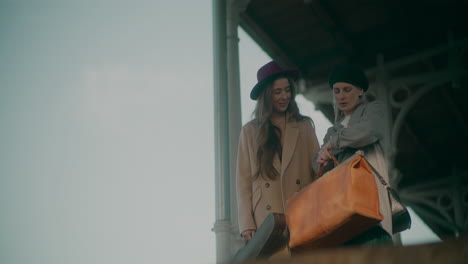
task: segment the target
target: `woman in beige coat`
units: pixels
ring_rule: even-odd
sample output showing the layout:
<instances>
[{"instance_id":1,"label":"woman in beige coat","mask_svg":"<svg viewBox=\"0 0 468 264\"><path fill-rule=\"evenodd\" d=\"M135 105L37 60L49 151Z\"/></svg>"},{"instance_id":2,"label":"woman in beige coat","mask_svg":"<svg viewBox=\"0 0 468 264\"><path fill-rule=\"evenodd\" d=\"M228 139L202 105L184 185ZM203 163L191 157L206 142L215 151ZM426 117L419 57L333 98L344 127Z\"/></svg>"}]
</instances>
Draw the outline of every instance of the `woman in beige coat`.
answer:
<instances>
[{"instance_id":1,"label":"woman in beige coat","mask_svg":"<svg viewBox=\"0 0 468 264\"><path fill-rule=\"evenodd\" d=\"M321 148L317 160L319 164L327 165L330 158L330 153L336 156L340 162L351 156L358 150L364 150L366 160L370 163L387 182L389 182L386 158L383 149L384 122L383 115L383 104L375 100L375 97L365 94L368 88L368 81L366 76L360 69L353 65L345 64L336 66L329 76L329 83L330 87L333 91L335 107L335 123L333 127L329 128L324 139L324 144ZM376 226L345 243L345 245L369 245L392 244L392 239L390 235L392 234L391 211L387 191L379 181L376 181L379 192L380 206L380 212L384 217L383 221Z\"/></svg>"},{"instance_id":2,"label":"woman in beige coat","mask_svg":"<svg viewBox=\"0 0 468 264\"><path fill-rule=\"evenodd\" d=\"M240 234L246 243L254 236L256 230L262 223L268 214L275 212L284 214L286 201L292 194L300 190L315 179L316 175L313 169L314 155L318 151L319 147L312 120L300 114L295 99L296 91L294 80L298 76L298 72L294 70L286 70L281 67L274 60L260 68L257 74L258 83L251 91L250 98L257 101L253 120L243 126L239 141L237 172L237 195Z\"/></svg>"}]
</instances>

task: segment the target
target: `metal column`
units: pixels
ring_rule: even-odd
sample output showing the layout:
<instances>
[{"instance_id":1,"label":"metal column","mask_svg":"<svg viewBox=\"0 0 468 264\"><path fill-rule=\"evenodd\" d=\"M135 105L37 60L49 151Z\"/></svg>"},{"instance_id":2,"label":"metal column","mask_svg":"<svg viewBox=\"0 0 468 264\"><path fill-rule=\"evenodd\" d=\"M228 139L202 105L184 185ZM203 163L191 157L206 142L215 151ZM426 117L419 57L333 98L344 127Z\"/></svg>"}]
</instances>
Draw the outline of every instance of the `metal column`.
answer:
<instances>
[{"instance_id":1,"label":"metal column","mask_svg":"<svg viewBox=\"0 0 468 264\"><path fill-rule=\"evenodd\" d=\"M237 207L236 193L237 194L235 181L237 160L238 140L242 124L241 117L240 81L239 64L239 42L238 31L240 6L243 1L229 0L227 8L227 60L228 100L228 114L229 118L228 122L229 128L229 147L230 161L231 203L230 201L231 211L232 236L231 239L231 256L242 246L238 228Z\"/></svg>"},{"instance_id":2,"label":"metal column","mask_svg":"<svg viewBox=\"0 0 468 264\"><path fill-rule=\"evenodd\" d=\"M213 0L213 28L214 50L214 100L215 122L215 159L216 221L213 229L216 233L217 259L218 263L229 261L231 257L242 244L239 236L237 220L237 211L235 177L238 142L241 125L240 76L239 71L239 40L238 35L239 15L240 9L247 5L248 1L224 0Z\"/></svg>"},{"instance_id":3,"label":"metal column","mask_svg":"<svg viewBox=\"0 0 468 264\"><path fill-rule=\"evenodd\" d=\"M230 254L230 231L231 227L230 196L230 157L229 153L228 96L227 73L226 10L226 0L213 0L213 59L214 91L214 108L215 164L215 214L216 220L213 230L216 235L216 259L218 263L229 262Z\"/></svg>"},{"instance_id":4,"label":"metal column","mask_svg":"<svg viewBox=\"0 0 468 264\"><path fill-rule=\"evenodd\" d=\"M384 112L385 126L384 145L388 167L388 174L391 186L396 189L399 179L398 180L399 175L394 166L394 159L396 151L393 146L392 141L392 136L393 122L391 101L390 98L392 95L390 91L390 87L387 85L388 81L388 76L385 67L383 54L379 54L377 57L376 84L377 91L377 95L382 102L383 100L385 107ZM393 240L396 245L402 245L401 237L400 233L399 233L392 236Z\"/></svg>"}]
</instances>

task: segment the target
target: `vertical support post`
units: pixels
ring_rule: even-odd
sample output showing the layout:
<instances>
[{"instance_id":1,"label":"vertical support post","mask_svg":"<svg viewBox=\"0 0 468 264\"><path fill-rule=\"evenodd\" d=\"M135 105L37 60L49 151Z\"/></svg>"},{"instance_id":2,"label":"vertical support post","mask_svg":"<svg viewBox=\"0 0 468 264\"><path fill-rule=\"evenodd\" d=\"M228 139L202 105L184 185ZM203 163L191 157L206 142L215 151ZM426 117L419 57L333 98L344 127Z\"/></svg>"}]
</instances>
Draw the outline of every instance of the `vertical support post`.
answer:
<instances>
[{"instance_id":1,"label":"vertical support post","mask_svg":"<svg viewBox=\"0 0 468 264\"><path fill-rule=\"evenodd\" d=\"M389 176L391 180L394 175L393 169L394 171L393 163L395 151L392 142L392 130L393 124L392 113L392 109L390 97L391 96L390 87L387 86L387 82L388 78L384 63L384 59L382 54L377 55L377 73L376 77L377 87L377 97L385 104L384 110L385 128L385 132L384 139L385 137L384 145L385 151L387 155L387 159L389 172Z\"/></svg>"},{"instance_id":2,"label":"vertical support post","mask_svg":"<svg viewBox=\"0 0 468 264\"><path fill-rule=\"evenodd\" d=\"M461 171L455 168L452 168L452 174L450 178L452 190L452 195L453 207L455 227L455 237L458 238L466 232L464 224L465 214L463 205L462 201L463 197L462 187Z\"/></svg>"},{"instance_id":3,"label":"vertical support post","mask_svg":"<svg viewBox=\"0 0 468 264\"><path fill-rule=\"evenodd\" d=\"M387 158L389 180L393 188L396 188L399 180L398 179L399 175L397 170L394 167L394 161L396 150L392 141L393 118L392 115L392 107L390 98L391 94L390 88L387 84L388 78L384 63L384 57L382 54L378 54L377 59L377 73L376 77L377 89L377 95L379 99L384 103L384 117L385 121L384 147ZM399 233L393 236L394 243L401 246L401 237Z\"/></svg>"},{"instance_id":4,"label":"vertical support post","mask_svg":"<svg viewBox=\"0 0 468 264\"><path fill-rule=\"evenodd\" d=\"M226 14L226 0L213 0L212 4L213 10L213 56L214 94L214 106L215 152L215 210L216 220L213 230L216 235L216 257L217 263L223 263L228 262L230 258L231 221L230 202L230 174L229 131L227 71Z\"/></svg>"},{"instance_id":5,"label":"vertical support post","mask_svg":"<svg viewBox=\"0 0 468 264\"><path fill-rule=\"evenodd\" d=\"M462 203L463 197L463 193L461 188L462 184L461 175L460 177L461 171L455 168L452 168L452 176L450 177L452 184L453 191L452 191L454 207L454 217L456 229L455 232L455 237L459 237L467 232L464 221L465 217L465 211ZM453 33L449 31L448 34L448 44L449 48L448 55L448 66L451 71L455 71L460 66L460 57L457 50L454 46ZM454 89L460 89L460 80L454 77L452 78L451 84Z\"/></svg>"},{"instance_id":6,"label":"vertical support post","mask_svg":"<svg viewBox=\"0 0 468 264\"><path fill-rule=\"evenodd\" d=\"M243 245L239 235L237 214L236 183L236 171L238 144L238 139L240 132L242 123L241 118L240 80L239 59L239 39L238 35L239 17L239 3L235 0L229 0L227 7L227 73L228 95L228 114L229 136L230 169L231 197L231 223L232 225L231 254L233 254Z\"/></svg>"}]
</instances>

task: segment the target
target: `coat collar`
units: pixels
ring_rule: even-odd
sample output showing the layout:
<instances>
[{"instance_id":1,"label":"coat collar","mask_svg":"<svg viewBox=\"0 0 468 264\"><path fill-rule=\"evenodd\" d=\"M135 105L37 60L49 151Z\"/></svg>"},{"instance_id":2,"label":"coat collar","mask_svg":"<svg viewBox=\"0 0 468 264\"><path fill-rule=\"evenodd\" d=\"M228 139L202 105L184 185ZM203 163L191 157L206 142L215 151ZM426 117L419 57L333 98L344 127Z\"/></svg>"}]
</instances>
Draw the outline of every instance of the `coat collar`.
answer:
<instances>
[{"instance_id":1,"label":"coat collar","mask_svg":"<svg viewBox=\"0 0 468 264\"><path fill-rule=\"evenodd\" d=\"M361 116L366 104L369 103L365 100L361 100L361 101L356 107L351 114L348 124L348 127L352 127L352 126L359 118ZM339 129L343 128L343 124L342 126L341 124L345 117L345 114L340 110L334 110L339 112L335 120L334 124L334 128L338 130Z\"/></svg>"},{"instance_id":2,"label":"coat collar","mask_svg":"<svg viewBox=\"0 0 468 264\"><path fill-rule=\"evenodd\" d=\"M352 112L348 125L353 124L362 116L363 112L368 104L373 101L375 101L375 97L374 99L369 99L365 96L359 103L356 107L354 111ZM335 128L337 124L338 125L337 129L341 128L341 123L343 120L345 116L343 112L339 110L334 110L338 112L338 116L336 120L335 118Z\"/></svg>"}]
</instances>

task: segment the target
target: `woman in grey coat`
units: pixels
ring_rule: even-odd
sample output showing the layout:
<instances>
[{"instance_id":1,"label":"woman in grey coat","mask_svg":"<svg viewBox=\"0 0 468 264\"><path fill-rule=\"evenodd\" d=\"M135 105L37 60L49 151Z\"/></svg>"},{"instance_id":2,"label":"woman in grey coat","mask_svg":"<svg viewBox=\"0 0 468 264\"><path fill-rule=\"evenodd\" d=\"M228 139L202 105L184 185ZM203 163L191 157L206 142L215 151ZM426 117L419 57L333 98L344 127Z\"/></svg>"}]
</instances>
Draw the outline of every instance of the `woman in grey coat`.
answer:
<instances>
[{"instance_id":1,"label":"woman in grey coat","mask_svg":"<svg viewBox=\"0 0 468 264\"><path fill-rule=\"evenodd\" d=\"M328 162L331 153L336 156L339 162L343 161L353 155L358 150L363 150L367 161L375 168L384 179L388 182L388 173L387 164L383 147L384 133L383 104L370 95L365 93L368 89L368 80L363 71L353 65L345 64L336 66L329 76L329 83L330 87L333 91L335 108L335 119L334 126L328 129L324 139L324 144L318 153L317 162L325 166L325 172L333 162ZM391 236L392 232L391 213L387 192L381 183L376 181L379 192L381 214L384 216L384 220L376 226L352 239L344 243L344 245L367 245L390 244L393 242Z\"/></svg>"}]
</instances>

